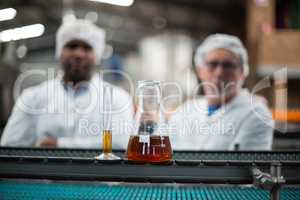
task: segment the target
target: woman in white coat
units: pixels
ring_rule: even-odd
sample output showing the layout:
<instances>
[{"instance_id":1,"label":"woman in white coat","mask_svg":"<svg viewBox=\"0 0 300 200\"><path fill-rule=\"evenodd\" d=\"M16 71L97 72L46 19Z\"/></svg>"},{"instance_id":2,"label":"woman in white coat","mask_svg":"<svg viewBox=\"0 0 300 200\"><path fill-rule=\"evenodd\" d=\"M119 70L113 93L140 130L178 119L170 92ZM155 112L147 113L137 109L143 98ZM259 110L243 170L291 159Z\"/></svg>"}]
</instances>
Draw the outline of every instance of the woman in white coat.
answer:
<instances>
[{"instance_id":1,"label":"woman in white coat","mask_svg":"<svg viewBox=\"0 0 300 200\"><path fill-rule=\"evenodd\" d=\"M170 118L169 123L171 131L170 136L173 149L188 150L232 150L236 149L243 150L271 150L273 137L273 122L271 114L264 102L251 93L246 89L242 89L242 85L249 72L248 57L246 50L240 40L234 36L223 34L215 34L206 38L198 48L195 55L196 74L201 81L200 87L203 91L204 95L202 97L188 101L185 104L178 108L174 115Z\"/></svg>"}]
</instances>

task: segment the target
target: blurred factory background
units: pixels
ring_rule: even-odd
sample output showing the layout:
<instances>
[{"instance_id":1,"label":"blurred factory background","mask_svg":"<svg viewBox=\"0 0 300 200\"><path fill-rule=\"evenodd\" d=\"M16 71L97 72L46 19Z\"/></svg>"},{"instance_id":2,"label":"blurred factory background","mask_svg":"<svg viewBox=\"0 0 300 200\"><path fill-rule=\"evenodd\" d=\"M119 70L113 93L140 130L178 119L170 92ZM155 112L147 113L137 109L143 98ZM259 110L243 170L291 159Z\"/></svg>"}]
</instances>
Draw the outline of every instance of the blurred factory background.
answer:
<instances>
[{"instance_id":1,"label":"blurred factory background","mask_svg":"<svg viewBox=\"0 0 300 200\"><path fill-rule=\"evenodd\" d=\"M21 73L31 69L45 70L50 69L59 69L59 64L55 58L55 32L63 21L67 22L77 18L84 18L90 20L107 31L107 44L103 61L99 69L115 69L123 71L130 76L135 84L137 80L146 79L154 79L162 81L175 81L184 92L185 98L189 98L197 82L193 72L192 58L195 49L207 35L218 32L233 34L241 38L249 51L250 57L250 75L245 86L256 91L268 100L269 106L273 113L277 128L274 149L291 149L300 148L300 96L298 88L300 84L300 0L165 0L92 0L1 0L0 8L0 128L3 129L14 104L13 89L15 81ZM112 83L128 89L128 81L118 74L112 74L106 77ZM25 80L22 86L24 88L40 83L48 77L37 75ZM173 111L182 101L168 101L168 108ZM176 88L171 87L166 90L168 94L176 93Z\"/></svg>"}]
</instances>

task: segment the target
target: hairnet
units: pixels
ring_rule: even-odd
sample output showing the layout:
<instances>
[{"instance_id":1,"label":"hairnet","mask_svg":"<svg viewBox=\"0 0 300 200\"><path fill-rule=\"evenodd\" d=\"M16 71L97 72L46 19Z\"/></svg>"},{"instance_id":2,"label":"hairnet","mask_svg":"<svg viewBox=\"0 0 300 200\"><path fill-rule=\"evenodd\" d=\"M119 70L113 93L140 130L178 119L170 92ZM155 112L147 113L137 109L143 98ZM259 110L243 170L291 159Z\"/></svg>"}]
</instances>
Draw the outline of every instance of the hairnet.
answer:
<instances>
[{"instance_id":1,"label":"hairnet","mask_svg":"<svg viewBox=\"0 0 300 200\"><path fill-rule=\"evenodd\" d=\"M105 31L102 29L98 27L89 21L80 19L70 23L63 23L59 28L56 34L56 56L58 59L61 55L63 47L69 42L74 39L83 41L90 45L95 53L96 59L96 64L100 63L101 58L105 47Z\"/></svg>"},{"instance_id":2,"label":"hairnet","mask_svg":"<svg viewBox=\"0 0 300 200\"><path fill-rule=\"evenodd\" d=\"M240 60L242 62L243 70L245 77L249 74L248 55L246 50L244 46L239 38L235 36L224 34L214 34L209 36L208 36L197 49L195 55L194 60L196 67L203 66L204 62L204 58L206 54L213 50L221 48L229 51L236 55Z\"/></svg>"}]
</instances>

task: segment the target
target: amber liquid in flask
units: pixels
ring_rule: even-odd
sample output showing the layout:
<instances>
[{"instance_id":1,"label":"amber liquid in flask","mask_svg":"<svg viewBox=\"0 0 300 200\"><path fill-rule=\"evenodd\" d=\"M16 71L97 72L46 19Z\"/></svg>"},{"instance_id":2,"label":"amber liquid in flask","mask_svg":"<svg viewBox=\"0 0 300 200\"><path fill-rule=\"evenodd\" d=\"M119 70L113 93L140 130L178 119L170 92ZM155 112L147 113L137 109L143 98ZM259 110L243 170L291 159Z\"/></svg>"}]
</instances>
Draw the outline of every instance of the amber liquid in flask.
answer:
<instances>
[{"instance_id":1,"label":"amber liquid in flask","mask_svg":"<svg viewBox=\"0 0 300 200\"><path fill-rule=\"evenodd\" d=\"M127 149L127 159L130 161L137 161L151 163L169 162L172 158L172 150L169 138L168 136L150 135L139 135L135 136L130 136L130 137Z\"/></svg>"},{"instance_id":2,"label":"amber liquid in flask","mask_svg":"<svg viewBox=\"0 0 300 200\"><path fill-rule=\"evenodd\" d=\"M167 162L171 161L172 157L172 150L169 137L164 135L164 130L160 129L163 127L164 123L163 115L162 115L160 107L161 92L160 87L160 83L156 81L139 81L139 85L137 90L138 104L136 116L135 132L130 137L127 148L127 159L132 162L153 163L160 163Z\"/></svg>"}]
</instances>

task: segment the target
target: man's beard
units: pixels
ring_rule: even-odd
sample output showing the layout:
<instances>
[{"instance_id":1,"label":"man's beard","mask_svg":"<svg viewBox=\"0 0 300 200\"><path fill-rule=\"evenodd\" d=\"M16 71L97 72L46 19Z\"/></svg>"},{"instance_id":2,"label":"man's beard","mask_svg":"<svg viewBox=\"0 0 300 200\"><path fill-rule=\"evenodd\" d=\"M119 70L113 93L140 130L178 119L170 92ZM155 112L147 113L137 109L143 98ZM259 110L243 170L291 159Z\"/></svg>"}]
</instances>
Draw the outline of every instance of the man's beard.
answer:
<instances>
[{"instance_id":1,"label":"man's beard","mask_svg":"<svg viewBox=\"0 0 300 200\"><path fill-rule=\"evenodd\" d=\"M63 64L64 76L64 80L71 83L75 84L79 82L85 81L89 81L91 78L93 72L94 66L86 62L82 61L69 60L62 63Z\"/></svg>"}]
</instances>

